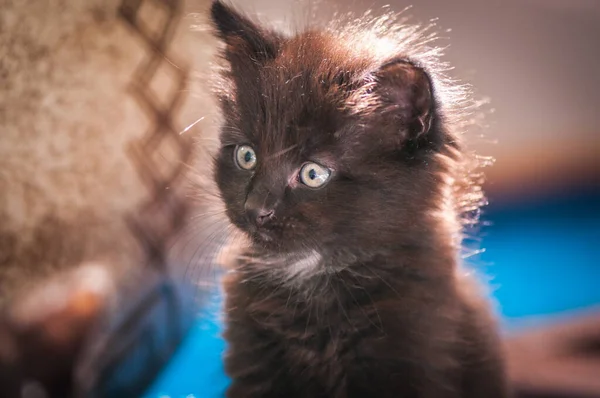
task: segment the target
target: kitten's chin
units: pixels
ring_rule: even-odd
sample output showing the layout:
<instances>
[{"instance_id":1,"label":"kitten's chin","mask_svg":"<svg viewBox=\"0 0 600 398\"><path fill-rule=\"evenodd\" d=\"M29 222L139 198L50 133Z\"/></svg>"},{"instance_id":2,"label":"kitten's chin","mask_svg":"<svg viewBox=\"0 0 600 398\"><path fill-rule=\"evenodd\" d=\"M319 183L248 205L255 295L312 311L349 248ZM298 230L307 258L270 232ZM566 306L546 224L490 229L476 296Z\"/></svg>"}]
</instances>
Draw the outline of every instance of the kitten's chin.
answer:
<instances>
[{"instance_id":1,"label":"kitten's chin","mask_svg":"<svg viewBox=\"0 0 600 398\"><path fill-rule=\"evenodd\" d=\"M256 233L257 238L263 242L274 242L275 239L274 238L269 232L259 230Z\"/></svg>"},{"instance_id":2,"label":"kitten's chin","mask_svg":"<svg viewBox=\"0 0 600 398\"><path fill-rule=\"evenodd\" d=\"M250 239L251 244L258 248L279 254L294 253L300 250L305 250L310 246L302 239L289 237L285 234L283 229L277 229L257 228L251 225L244 229L247 235Z\"/></svg>"},{"instance_id":3,"label":"kitten's chin","mask_svg":"<svg viewBox=\"0 0 600 398\"><path fill-rule=\"evenodd\" d=\"M270 249L279 246L277 243L278 239L273 233L265 230L256 229L252 229L251 231L246 231L250 238L251 242L262 247L265 247Z\"/></svg>"},{"instance_id":4,"label":"kitten's chin","mask_svg":"<svg viewBox=\"0 0 600 398\"><path fill-rule=\"evenodd\" d=\"M267 230L255 229L247 232L249 236L251 241L255 246L259 247L264 250L279 253L285 253L292 250L293 242L288 242L283 239L276 232Z\"/></svg>"}]
</instances>

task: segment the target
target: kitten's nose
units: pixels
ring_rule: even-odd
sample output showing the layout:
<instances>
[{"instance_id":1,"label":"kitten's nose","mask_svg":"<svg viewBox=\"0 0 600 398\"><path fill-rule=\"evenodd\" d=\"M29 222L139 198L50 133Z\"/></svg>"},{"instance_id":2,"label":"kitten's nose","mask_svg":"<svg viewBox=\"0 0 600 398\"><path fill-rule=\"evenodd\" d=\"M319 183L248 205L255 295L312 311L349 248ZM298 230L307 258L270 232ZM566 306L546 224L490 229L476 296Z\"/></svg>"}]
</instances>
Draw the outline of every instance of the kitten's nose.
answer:
<instances>
[{"instance_id":1,"label":"kitten's nose","mask_svg":"<svg viewBox=\"0 0 600 398\"><path fill-rule=\"evenodd\" d=\"M254 221L257 226L260 227L264 226L267 223L274 217L274 210L270 209L260 208L247 208L246 210L250 220Z\"/></svg>"}]
</instances>

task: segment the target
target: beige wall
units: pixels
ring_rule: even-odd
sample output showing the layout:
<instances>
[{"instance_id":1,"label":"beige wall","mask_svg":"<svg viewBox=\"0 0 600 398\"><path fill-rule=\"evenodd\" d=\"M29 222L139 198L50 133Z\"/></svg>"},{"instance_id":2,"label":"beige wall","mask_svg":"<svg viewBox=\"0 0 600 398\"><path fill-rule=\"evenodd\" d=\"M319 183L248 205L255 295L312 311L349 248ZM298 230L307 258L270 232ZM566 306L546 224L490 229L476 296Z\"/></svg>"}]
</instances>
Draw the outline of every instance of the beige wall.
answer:
<instances>
[{"instance_id":1,"label":"beige wall","mask_svg":"<svg viewBox=\"0 0 600 398\"><path fill-rule=\"evenodd\" d=\"M22 282L37 279L52 270L96 258L108 258L110 263L120 268L139 263L137 247L123 221L124 214L131 211L147 194L124 151L125 145L138 138L148 125L147 117L126 90L134 70L145 54L140 43L117 17L118 0L0 0L0 156L0 297ZM174 59L205 72L214 45L206 33L192 33L189 27L196 19L186 17L177 35ZM182 128L202 116L208 117L187 134L195 134L209 126L213 108L204 89L195 77L191 88L194 92L176 119ZM187 4L187 11L201 11L206 8L206 1L197 0ZM154 90L165 91L171 83L168 77L160 80ZM147 9L148 16L156 15L156 10Z\"/></svg>"}]
</instances>

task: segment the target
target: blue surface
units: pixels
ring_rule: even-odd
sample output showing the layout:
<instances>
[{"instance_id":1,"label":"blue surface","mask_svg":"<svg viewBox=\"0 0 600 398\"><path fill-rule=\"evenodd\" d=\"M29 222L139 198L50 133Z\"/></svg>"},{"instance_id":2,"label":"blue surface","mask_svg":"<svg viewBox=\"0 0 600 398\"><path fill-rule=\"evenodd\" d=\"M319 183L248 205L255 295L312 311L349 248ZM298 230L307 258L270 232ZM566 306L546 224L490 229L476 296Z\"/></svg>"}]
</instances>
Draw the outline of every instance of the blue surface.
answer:
<instances>
[{"instance_id":1,"label":"blue surface","mask_svg":"<svg viewBox=\"0 0 600 398\"><path fill-rule=\"evenodd\" d=\"M225 343L221 337L222 327L219 317L221 302L218 295L205 310L204 314L198 320L168 366L147 392L145 398L212 398L223 397L223 393L229 382L223 368L222 355L225 348Z\"/></svg>"},{"instance_id":2,"label":"blue surface","mask_svg":"<svg viewBox=\"0 0 600 398\"><path fill-rule=\"evenodd\" d=\"M530 325L530 318L542 319L566 312L594 306L600 303L600 193L538 201L487 208L484 219L492 225L482 229L484 253L468 259L479 271L487 276L507 329L515 328L525 323ZM201 318L169 366L149 391L145 398L171 397L175 398L222 397L228 381L223 371L222 355L225 345L220 337L221 325L218 319L219 303L218 298L207 311L208 315Z\"/></svg>"},{"instance_id":3,"label":"blue surface","mask_svg":"<svg viewBox=\"0 0 600 398\"><path fill-rule=\"evenodd\" d=\"M483 246L487 250L476 260L491 279L490 283L506 328L512 328L532 324L536 320L543 321L564 313L587 308L600 304L600 193L558 198L541 202L532 202L498 208L491 207L485 218L491 221L492 226L484 228Z\"/></svg>"}]
</instances>

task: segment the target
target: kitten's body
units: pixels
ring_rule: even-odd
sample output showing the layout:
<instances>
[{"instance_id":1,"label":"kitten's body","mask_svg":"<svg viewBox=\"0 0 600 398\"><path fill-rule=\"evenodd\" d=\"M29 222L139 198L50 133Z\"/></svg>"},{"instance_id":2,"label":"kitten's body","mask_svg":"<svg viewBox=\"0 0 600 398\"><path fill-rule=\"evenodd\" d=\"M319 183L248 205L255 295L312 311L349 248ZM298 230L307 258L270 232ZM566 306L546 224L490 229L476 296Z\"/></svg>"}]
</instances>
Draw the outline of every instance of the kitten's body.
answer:
<instances>
[{"instance_id":1,"label":"kitten's body","mask_svg":"<svg viewBox=\"0 0 600 398\"><path fill-rule=\"evenodd\" d=\"M461 211L480 200L479 190L463 191L465 163L451 116L443 106L443 85L417 56L430 57L413 30L414 39L394 33L383 38L359 33L367 28L314 31L287 38L258 26L216 1L211 12L220 36L227 44L224 55L231 68L225 72L221 100L225 121L221 137L222 149L216 160L216 179L231 222L248 234L253 243L226 280L228 353L225 366L233 380L227 396L231 397L503 397L507 394L497 336L486 306L457 262L460 245ZM305 164L324 166L330 173L326 184L310 189L300 175ZM247 169L233 159L244 145L253 148L256 157Z\"/></svg>"},{"instance_id":2,"label":"kitten's body","mask_svg":"<svg viewBox=\"0 0 600 398\"><path fill-rule=\"evenodd\" d=\"M472 288L467 281L447 278L428 279L413 275L405 270L394 270L398 263L383 256L360 264L365 267L373 267L378 272L360 275L348 270L321 278L307 291L252 280L248 273L234 274L227 282L227 305L229 354L227 358L227 371L234 381L227 395L233 397L500 397L506 396L503 371L495 331L474 297L469 297ZM404 252L389 255L405 256ZM436 260L428 257L425 261Z\"/></svg>"}]
</instances>

